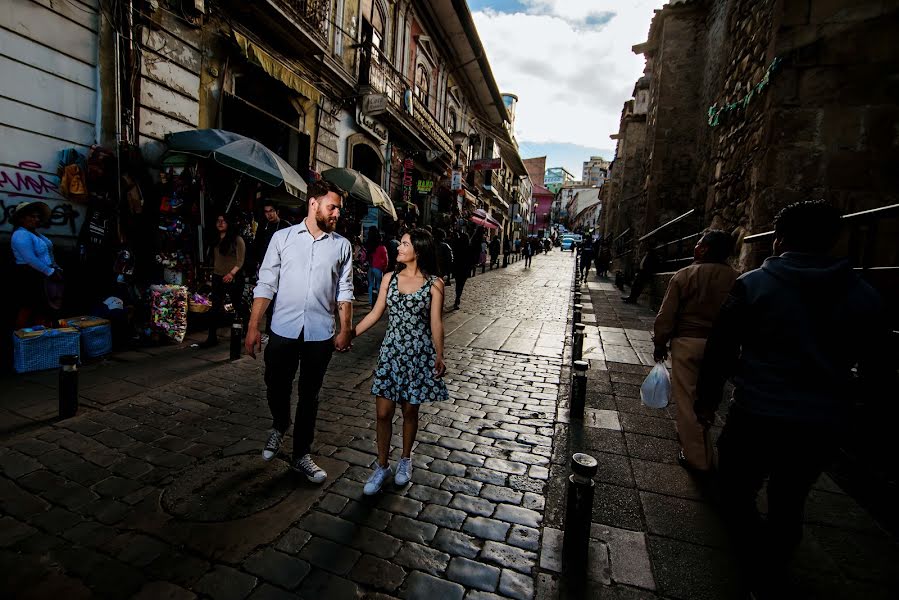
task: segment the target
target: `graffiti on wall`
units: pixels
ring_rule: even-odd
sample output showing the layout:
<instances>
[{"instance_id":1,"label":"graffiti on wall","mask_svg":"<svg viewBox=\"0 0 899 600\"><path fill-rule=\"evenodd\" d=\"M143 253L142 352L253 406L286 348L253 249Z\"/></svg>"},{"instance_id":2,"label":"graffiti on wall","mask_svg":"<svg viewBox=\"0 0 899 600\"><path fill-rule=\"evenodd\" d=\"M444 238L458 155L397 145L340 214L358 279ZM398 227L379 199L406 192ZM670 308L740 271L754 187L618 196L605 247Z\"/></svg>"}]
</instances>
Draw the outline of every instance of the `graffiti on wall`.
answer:
<instances>
[{"instance_id":1,"label":"graffiti on wall","mask_svg":"<svg viewBox=\"0 0 899 600\"><path fill-rule=\"evenodd\" d=\"M83 222L86 211L84 206L72 203L60 194L58 178L44 173L42 164L32 161L22 161L17 163L17 167L0 166L0 233L11 233L14 226L12 218L16 208L20 203L30 201L42 201L50 207L51 213L50 218L43 231L46 235L62 237L75 237Z\"/></svg>"}]
</instances>

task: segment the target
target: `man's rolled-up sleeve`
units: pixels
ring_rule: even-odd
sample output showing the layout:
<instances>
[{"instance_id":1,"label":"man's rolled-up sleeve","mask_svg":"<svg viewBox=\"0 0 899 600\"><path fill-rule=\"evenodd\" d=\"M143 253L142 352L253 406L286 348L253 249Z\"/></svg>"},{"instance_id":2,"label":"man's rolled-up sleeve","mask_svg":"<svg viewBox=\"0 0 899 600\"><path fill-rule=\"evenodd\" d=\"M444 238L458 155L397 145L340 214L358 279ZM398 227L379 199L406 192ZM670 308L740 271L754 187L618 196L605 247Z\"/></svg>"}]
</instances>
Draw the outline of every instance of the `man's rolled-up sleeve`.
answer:
<instances>
[{"instance_id":1,"label":"man's rolled-up sleeve","mask_svg":"<svg viewBox=\"0 0 899 600\"><path fill-rule=\"evenodd\" d=\"M348 242L341 255L340 272L337 289L337 302L352 302L354 299L352 255Z\"/></svg>"},{"instance_id":2,"label":"man's rolled-up sleeve","mask_svg":"<svg viewBox=\"0 0 899 600\"><path fill-rule=\"evenodd\" d=\"M281 261L281 254L282 236L276 235L272 237L259 270L257 284L254 290L254 298L262 298L273 299L279 288L279 284Z\"/></svg>"}]
</instances>

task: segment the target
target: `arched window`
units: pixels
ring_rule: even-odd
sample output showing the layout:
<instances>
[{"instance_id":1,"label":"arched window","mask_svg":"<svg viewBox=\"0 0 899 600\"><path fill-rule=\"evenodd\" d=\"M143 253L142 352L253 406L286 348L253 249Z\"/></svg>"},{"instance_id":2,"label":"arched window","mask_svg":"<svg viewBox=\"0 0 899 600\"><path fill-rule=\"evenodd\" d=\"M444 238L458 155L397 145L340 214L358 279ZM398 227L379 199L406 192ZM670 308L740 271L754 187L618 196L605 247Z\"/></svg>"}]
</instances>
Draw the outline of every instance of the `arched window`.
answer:
<instances>
[{"instance_id":1,"label":"arched window","mask_svg":"<svg viewBox=\"0 0 899 600\"><path fill-rule=\"evenodd\" d=\"M428 105L430 78L427 68L423 65L419 64L416 71L415 90L416 95L422 103L426 106Z\"/></svg>"},{"instance_id":2,"label":"arched window","mask_svg":"<svg viewBox=\"0 0 899 600\"><path fill-rule=\"evenodd\" d=\"M449 110L447 122L447 130L451 133L457 131L458 127L458 120L456 111L454 108L450 108Z\"/></svg>"}]
</instances>

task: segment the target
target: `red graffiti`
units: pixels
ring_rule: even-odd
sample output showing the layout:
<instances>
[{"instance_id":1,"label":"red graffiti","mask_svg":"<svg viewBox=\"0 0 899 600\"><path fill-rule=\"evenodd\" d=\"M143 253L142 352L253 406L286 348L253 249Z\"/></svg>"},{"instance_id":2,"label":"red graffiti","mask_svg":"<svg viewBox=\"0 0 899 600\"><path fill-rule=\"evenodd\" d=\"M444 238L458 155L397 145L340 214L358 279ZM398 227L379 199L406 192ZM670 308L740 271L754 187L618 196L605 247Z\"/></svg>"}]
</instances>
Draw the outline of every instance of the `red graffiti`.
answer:
<instances>
[{"instance_id":1,"label":"red graffiti","mask_svg":"<svg viewBox=\"0 0 899 600\"><path fill-rule=\"evenodd\" d=\"M8 187L15 191L8 191L8 196L13 197L25 195L33 195L42 196L48 194L59 195L58 184L39 173L32 175L19 172L9 172L4 169L0 169L0 190L7 191ZM34 170L43 168L41 164L31 161L23 161L18 163L18 168Z\"/></svg>"}]
</instances>

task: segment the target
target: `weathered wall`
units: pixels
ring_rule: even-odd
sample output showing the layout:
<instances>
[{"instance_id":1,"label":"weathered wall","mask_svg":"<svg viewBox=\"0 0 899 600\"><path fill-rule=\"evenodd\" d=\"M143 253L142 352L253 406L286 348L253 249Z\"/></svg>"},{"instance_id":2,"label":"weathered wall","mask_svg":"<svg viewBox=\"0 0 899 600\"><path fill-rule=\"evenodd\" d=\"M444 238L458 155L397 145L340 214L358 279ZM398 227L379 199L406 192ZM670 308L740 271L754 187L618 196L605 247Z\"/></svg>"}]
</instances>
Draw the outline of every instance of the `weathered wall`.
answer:
<instances>
[{"instance_id":1,"label":"weathered wall","mask_svg":"<svg viewBox=\"0 0 899 600\"><path fill-rule=\"evenodd\" d=\"M96 0L73 0L63 3L46 0L6 0L0 3L0 72L2 76L2 96L0 100L0 202L0 235L8 235L12 229L10 218L16 205L27 200L39 200L47 203L53 212L47 233L53 237L73 239L80 227L86 211L82 205L71 202L59 194L57 171L58 152L65 148L74 148L85 155L97 138L97 107L100 94L97 71L99 14Z\"/></svg>"}]
</instances>

